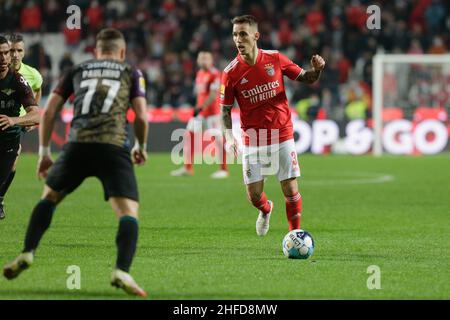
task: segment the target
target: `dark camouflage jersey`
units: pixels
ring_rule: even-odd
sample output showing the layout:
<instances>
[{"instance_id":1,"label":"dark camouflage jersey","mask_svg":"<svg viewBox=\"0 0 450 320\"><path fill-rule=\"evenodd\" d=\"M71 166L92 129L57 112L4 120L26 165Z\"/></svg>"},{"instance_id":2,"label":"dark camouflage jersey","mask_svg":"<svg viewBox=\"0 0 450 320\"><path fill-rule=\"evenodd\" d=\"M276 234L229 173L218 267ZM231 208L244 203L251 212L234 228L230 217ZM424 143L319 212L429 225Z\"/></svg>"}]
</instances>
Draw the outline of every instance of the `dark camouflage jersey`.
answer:
<instances>
[{"instance_id":1,"label":"dark camouflage jersey","mask_svg":"<svg viewBox=\"0 0 450 320\"><path fill-rule=\"evenodd\" d=\"M145 97L145 83L141 72L127 64L111 60L91 60L72 67L62 78L54 91L65 99L74 94L74 115L69 136L69 142L107 143L119 146L128 146L127 132L126 127L127 123L126 116L131 100L137 97Z\"/></svg>"},{"instance_id":2,"label":"dark camouflage jersey","mask_svg":"<svg viewBox=\"0 0 450 320\"><path fill-rule=\"evenodd\" d=\"M0 79L0 113L12 117L19 117L20 111L22 105L26 108L30 106L37 106L33 92L29 85L22 75L10 68L4 79ZM0 130L0 143L2 142L14 140L19 138L22 131L21 126L16 125L4 130Z\"/></svg>"}]
</instances>

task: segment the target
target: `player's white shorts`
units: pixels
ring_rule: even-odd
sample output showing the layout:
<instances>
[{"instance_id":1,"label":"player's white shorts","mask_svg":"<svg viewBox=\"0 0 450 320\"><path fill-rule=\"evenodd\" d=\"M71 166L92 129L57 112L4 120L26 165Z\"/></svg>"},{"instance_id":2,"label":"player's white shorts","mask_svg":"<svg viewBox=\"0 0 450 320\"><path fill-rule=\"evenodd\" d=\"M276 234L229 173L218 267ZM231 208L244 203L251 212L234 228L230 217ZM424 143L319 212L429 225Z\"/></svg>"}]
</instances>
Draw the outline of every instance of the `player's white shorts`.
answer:
<instances>
[{"instance_id":1,"label":"player's white shorts","mask_svg":"<svg viewBox=\"0 0 450 320\"><path fill-rule=\"evenodd\" d=\"M211 135L218 136L222 136L222 131L221 116L222 115L218 114L216 115L212 115L205 118L204 117L200 115L196 117L192 117L189 121L187 125L187 130L191 131L196 133L206 129L211 131Z\"/></svg>"},{"instance_id":2,"label":"player's white shorts","mask_svg":"<svg viewBox=\"0 0 450 320\"><path fill-rule=\"evenodd\" d=\"M295 143L293 139L282 142L279 144L275 144L267 146L254 147L244 146L243 149L242 163L244 183L249 184L264 180L265 177L271 175L276 175L279 181L301 176L300 175L300 168L298 163L297 154L295 147Z\"/></svg>"}]
</instances>

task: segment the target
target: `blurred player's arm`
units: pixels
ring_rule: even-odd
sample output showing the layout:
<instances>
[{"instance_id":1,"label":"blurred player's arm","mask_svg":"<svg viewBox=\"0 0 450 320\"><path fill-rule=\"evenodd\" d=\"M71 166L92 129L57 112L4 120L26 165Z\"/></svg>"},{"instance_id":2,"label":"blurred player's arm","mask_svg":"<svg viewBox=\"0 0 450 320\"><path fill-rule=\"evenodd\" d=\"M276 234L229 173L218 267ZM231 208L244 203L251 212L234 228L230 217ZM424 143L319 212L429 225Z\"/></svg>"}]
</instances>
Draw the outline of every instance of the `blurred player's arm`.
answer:
<instances>
[{"instance_id":1,"label":"blurred player's arm","mask_svg":"<svg viewBox=\"0 0 450 320\"><path fill-rule=\"evenodd\" d=\"M32 87L33 92L35 100L37 105L39 105L41 100L42 94L42 87L43 79L40 73L35 70L34 79L36 84L37 85ZM26 132L29 132L37 128L37 125L32 125L28 126L24 126Z\"/></svg>"},{"instance_id":2,"label":"blurred player's arm","mask_svg":"<svg viewBox=\"0 0 450 320\"><path fill-rule=\"evenodd\" d=\"M62 108L66 100L66 99L57 93L52 92L49 97L46 104L45 111L42 117L41 123L39 127L39 158L37 172L38 178L46 178L48 170L53 163L53 161L50 156L51 156L50 147L50 141L56 119L56 117Z\"/></svg>"},{"instance_id":3,"label":"blurred player's arm","mask_svg":"<svg viewBox=\"0 0 450 320\"><path fill-rule=\"evenodd\" d=\"M201 111L212 103L216 98L217 93L212 90L211 90L207 98L200 106L196 106L194 109L194 117L196 117Z\"/></svg>"},{"instance_id":4,"label":"blurred player's arm","mask_svg":"<svg viewBox=\"0 0 450 320\"><path fill-rule=\"evenodd\" d=\"M16 123L16 124L24 126L31 126L38 125L40 121L40 116L38 108L40 108L36 105L32 105L34 106L29 106L25 108L26 112L27 112L26 115L22 116L17 118L19 119Z\"/></svg>"},{"instance_id":5,"label":"blurred player's arm","mask_svg":"<svg viewBox=\"0 0 450 320\"><path fill-rule=\"evenodd\" d=\"M72 73L73 69L71 69L64 74L47 100L45 110L41 120L41 124L39 127L39 157L37 171L38 178L45 178L49 169L53 163L51 156L50 145L52 132L53 132L56 117L63 107L65 102L73 93Z\"/></svg>"},{"instance_id":6,"label":"blurred player's arm","mask_svg":"<svg viewBox=\"0 0 450 320\"><path fill-rule=\"evenodd\" d=\"M134 163L140 165L144 164L147 159L147 144L148 128L147 105L146 98L138 96L132 100L132 107L136 115L134 125L134 130L136 141L135 145L132 151L132 156Z\"/></svg>"},{"instance_id":7,"label":"blurred player's arm","mask_svg":"<svg viewBox=\"0 0 450 320\"><path fill-rule=\"evenodd\" d=\"M213 89L215 90L211 89L209 94L207 98L200 107L200 109L203 109L210 105L214 102L217 97L217 88Z\"/></svg>"},{"instance_id":8,"label":"blurred player's arm","mask_svg":"<svg viewBox=\"0 0 450 320\"><path fill-rule=\"evenodd\" d=\"M39 145L43 147L49 147L50 140L53 130L57 114L59 113L63 106L65 102L64 98L58 94L53 92L50 95L47 101L44 114L43 115L41 124L39 130Z\"/></svg>"},{"instance_id":9,"label":"blurred player's arm","mask_svg":"<svg viewBox=\"0 0 450 320\"><path fill-rule=\"evenodd\" d=\"M222 105L221 109L222 117L222 121L223 125L222 127L224 132L223 133L228 139L227 134L227 133L232 130L232 121L231 114L232 106L228 105Z\"/></svg>"},{"instance_id":10,"label":"blurred player's arm","mask_svg":"<svg viewBox=\"0 0 450 320\"><path fill-rule=\"evenodd\" d=\"M42 88L40 88L36 91L34 91L35 99L37 104L39 105L42 95Z\"/></svg>"},{"instance_id":11,"label":"blurred player's arm","mask_svg":"<svg viewBox=\"0 0 450 320\"><path fill-rule=\"evenodd\" d=\"M35 71L35 78L36 86L32 89L34 89L34 93L35 99L38 105L39 105L42 95L42 91L43 79L41 74L36 70Z\"/></svg>"},{"instance_id":12,"label":"blurred player's arm","mask_svg":"<svg viewBox=\"0 0 450 320\"><path fill-rule=\"evenodd\" d=\"M196 106L194 109L194 117L195 117L205 108L213 103L217 97L217 92L218 86L211 86L209 95L208 96L203 102L200 106Z\"/></svg>"},{"instance_id":13,"label":"blurred player's arm","mask_svg":"<svg viewBox=\"0 0 450 320\"><path fill-rule=\"evenodd\" d=\"M314 55L311 59L311 64L313 68L309 70L303 70L297 78L296 80L300 82L303 82L308 84L312 84L317 81L320 77L323 69L324 69L325 63L324 59L320 56L318 55Z\"/></svg>"},{"instance_id":14,"label":"blurred player's arm","mask_svg":"<svg viewBox=\"0 0 450 320\"><path fill-rule=\"evenodd\" d=\"M234 104L235 98L233 90L233 86L230 80L227 72L223 72L222 75L220 87L220 106L222 122L222 126L223 134L225 138L225 148L227 152L232 152L236 158L239 152L238 143L233 135L232 128L232 117L231 112Z\"/></svg>"},{"instance_id":15,"label":"blurred player's arm","mask_svg":"<svg viewBox=\"0 0 450 320\"><path fill-rule=\"evenodd\" d=\"M39 114L38 107L34 105L33 106L29 106L25 109L27 113L23 116L19 117L9 117L6 115L0 115L0 128L1 130L5 130L10 127L15 125L19 125L24 127L27 126L31 126L39 124L40 115Z\"/></svg>"},{"instance_id":16,"label":"blurred player's arm","mask_svg":"<svg viewBox=\"0 0 450 320\"><path fill-rule=\"evenodd\" d=\"M38 90L34 91L34 95L37 105L39 105L41 98L42 94L42 90L40 87ZM37 125L32 125L26 126L24 125L26 132L29 132L37 128Z\"/></svg>"}]
</instances>

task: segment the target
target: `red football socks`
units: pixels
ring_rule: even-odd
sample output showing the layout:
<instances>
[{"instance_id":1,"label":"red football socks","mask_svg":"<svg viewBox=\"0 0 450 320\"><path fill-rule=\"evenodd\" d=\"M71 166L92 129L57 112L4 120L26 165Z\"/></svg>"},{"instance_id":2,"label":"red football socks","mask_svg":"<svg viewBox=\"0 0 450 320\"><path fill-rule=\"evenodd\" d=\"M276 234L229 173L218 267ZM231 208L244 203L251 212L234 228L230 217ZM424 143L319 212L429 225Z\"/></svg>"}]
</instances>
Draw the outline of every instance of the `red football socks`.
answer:
<instances>
[{"instance_id":1,"label":"red football socks","mask_svg":"<svg viewBox=\"0 0 450 320\"><path fill-rule=\"evenodd\" d=\"M301 195L298 193L291 197L285 197L286 207L286 212L287 218L289 225L289 230L300 229L301 216L302 208L302 199Z\"/></svg>"},{"instance_id":2,"label":"red football socks","mask_svg":"<svg viewBox=\"0 0 450 320\"><path fill-rule=\"evenodd\" d=\"M194 132L192 131L188 131L185 135L183 152L184 156L184 159L185 167L187 171L192 171L193 169L194 155L195 150L194 149Z\"/></svg>"},{"instance_id":3,"label":"red football socks","mask_svg":"<svg viewBox=\"0 0 450 320\"><path fill-rule=\"evenodd\" d=\"M265 214L267 214L270 212L271 208L271 207L264 192L261 195L260 199L257 201L252 201L253 206L260 210Z\"/></svg>"},{"instance_id":4,"label":"red football socks","mask_svg":"<svg viewBox=\"0 0 450 320\"><path fill-rule=\"evenodd\" d=\"M221 162L220 164L221 170L227 171L227 167L226 156L225 144L222 144L221 157Z\"/></svg>"}]
</instances>

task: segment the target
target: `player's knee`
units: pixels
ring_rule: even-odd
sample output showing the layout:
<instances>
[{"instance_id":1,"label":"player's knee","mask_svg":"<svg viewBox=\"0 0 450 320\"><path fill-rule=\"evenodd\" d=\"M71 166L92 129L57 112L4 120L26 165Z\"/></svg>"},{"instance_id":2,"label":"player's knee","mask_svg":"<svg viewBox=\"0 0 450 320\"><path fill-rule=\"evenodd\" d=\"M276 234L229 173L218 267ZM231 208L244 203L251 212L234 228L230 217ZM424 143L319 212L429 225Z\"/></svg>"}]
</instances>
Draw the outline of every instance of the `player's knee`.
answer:
<instances>
[{"instance_id":1,"label":"player's knee","mask_svg":"<svg viewBox=\"0 0 450 320\"><path fill-rule=\"evenodd\" d=\"M58 196L54 194L47 194L42 197L42 200L46 200L51 202L55 204L55 205L59 203L61 200L62 199Z\"/></svg>"},{"instance_id":2,"label":"player's knee","mask_svg":"<svg viewBox=\"0 0 450 320\"><path fill-rule=\"evenodd\" d=\"M283 193L286 197L291 197L295 195L299 192L298 187L297 180L294 178L292 178L281 182Z\"/></svg>"},{"instance_id":3,"label":"player's knee","mask_svg":"<svg viewBox=\"0 0 450 320\"><path fill-rule=\"evenodd\" d=\"M252 203L258 202L261 198L262 193L258 191L248 191L247 194L248 200Z\"/></svg>"},{"instance_id":4,"label":"player's knee","mask_svg":"<svg viewBox=\"0 0 450 320\"><path fill-rule=\"evenodd\" d=\"M58 192L53 190L46 186L44 189L41 199L46 200L47 200L54 203L54 204L58 204L63 198L63 196L62 194Z\"/></svg>"},{"instance_id":5,"label":"player's knee","mask_svg":"<svg viewBox=\"0 0 450 320\"><path fill-rule=\"evenodd\" d=\"M113 209L119 219L124 216L129 216L133 217L137 219L138 217L139 202L126 198L118 197L112 197L109 199Z\"/></svg>"}]
</instances>

